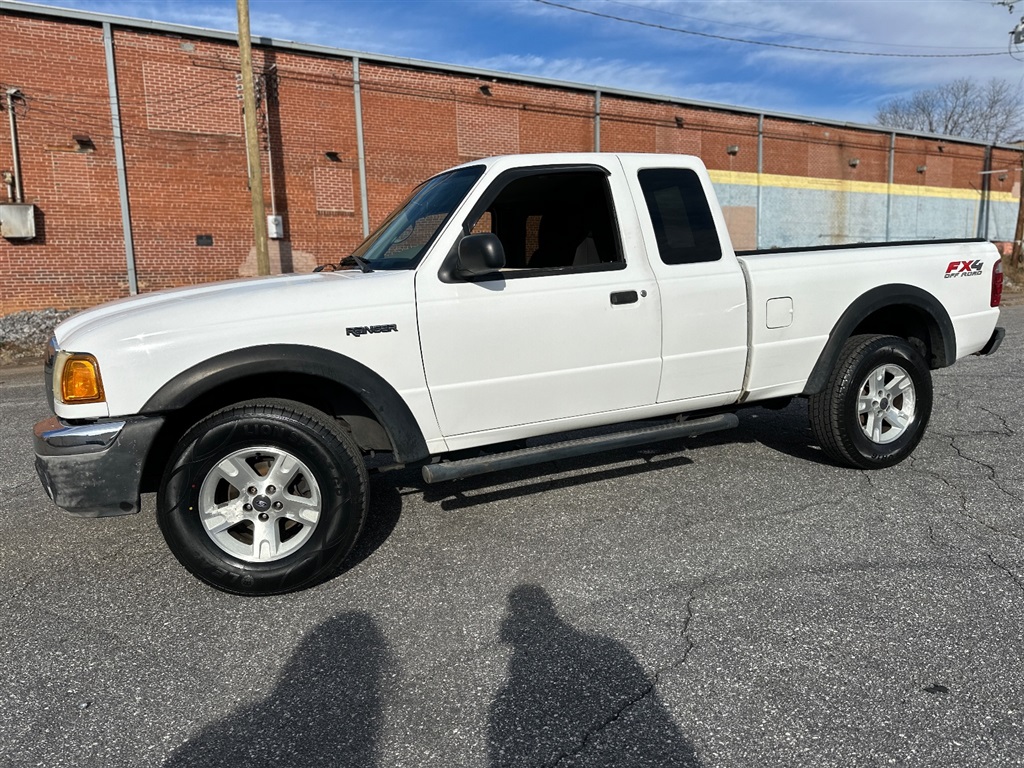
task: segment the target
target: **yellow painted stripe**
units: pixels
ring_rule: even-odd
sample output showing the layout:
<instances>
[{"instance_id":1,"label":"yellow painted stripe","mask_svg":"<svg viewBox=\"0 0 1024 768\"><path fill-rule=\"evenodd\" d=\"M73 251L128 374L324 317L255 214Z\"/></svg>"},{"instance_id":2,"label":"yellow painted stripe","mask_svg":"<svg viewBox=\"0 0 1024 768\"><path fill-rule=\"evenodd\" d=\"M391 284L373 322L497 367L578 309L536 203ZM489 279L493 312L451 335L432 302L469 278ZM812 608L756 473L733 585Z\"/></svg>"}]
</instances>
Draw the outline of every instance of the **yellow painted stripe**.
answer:
<instances>
[{"instance_id":1,"label":"yellow painted stripe","mask_svg":"<svg viewBox=\"0 0 1024 768\"><path fill-rule=\"evenodd\" d=\"M759 175L755 173L718 170L710 170L709 174L714 184L733 185L758 186L758 178L762 187L814 190L820 191L875 194L884 195L889 193L901 196L924 197L978 201L981 195L977 190L930 186L897 184L890 185L886 183L766 174ZM1018 197L1009 192L992 191L990 199L994 202L1018 203Z\"/></svg>"}]
</instances>

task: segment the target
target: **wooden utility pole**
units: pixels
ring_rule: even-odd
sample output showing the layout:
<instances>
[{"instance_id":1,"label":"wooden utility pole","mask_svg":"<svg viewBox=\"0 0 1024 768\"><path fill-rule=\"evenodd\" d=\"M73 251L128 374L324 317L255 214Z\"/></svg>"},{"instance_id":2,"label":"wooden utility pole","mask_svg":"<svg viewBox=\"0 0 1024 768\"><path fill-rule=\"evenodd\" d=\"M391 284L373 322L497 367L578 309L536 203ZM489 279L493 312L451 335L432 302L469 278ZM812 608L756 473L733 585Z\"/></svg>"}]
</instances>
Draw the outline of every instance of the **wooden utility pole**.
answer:
<instances>
[{"instance_id":1,"label":"wooden utility pole","mask_svg":"<svg viewBox=\"0 0 1024 768\"><path fill-rule=\"evenodd\" d=\"M254 233L256 251L257 271L259 275L270 275L268 247L267 226L263 189L261 158L257 130L256 107L251 48L249 11L248 0L237 0L238 35L243 93L244 120L247 149L249 183L251 192Z\"/></svg>"}]
</instances>

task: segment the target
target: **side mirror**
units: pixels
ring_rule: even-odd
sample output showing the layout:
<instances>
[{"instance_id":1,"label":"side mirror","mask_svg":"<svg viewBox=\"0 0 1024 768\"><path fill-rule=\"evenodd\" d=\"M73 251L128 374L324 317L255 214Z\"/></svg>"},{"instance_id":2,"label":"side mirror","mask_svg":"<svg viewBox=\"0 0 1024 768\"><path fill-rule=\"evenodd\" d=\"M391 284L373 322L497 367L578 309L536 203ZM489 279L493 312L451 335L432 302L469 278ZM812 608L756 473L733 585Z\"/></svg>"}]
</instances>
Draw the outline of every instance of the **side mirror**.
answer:
<instances>
[{"instance_id":1,"label":"side mirror","mask_svg":"<svg viewBox=\"0 0 1024 768\"><path fill-rule=\"evenodd\" d=\"M505 256L502 244L498 237L491 233L482 233L464 237L459 244L458 255L455 272L458 277L465 278L477 277L497 272L505 266Z\"/></svg>"}]
</instances>

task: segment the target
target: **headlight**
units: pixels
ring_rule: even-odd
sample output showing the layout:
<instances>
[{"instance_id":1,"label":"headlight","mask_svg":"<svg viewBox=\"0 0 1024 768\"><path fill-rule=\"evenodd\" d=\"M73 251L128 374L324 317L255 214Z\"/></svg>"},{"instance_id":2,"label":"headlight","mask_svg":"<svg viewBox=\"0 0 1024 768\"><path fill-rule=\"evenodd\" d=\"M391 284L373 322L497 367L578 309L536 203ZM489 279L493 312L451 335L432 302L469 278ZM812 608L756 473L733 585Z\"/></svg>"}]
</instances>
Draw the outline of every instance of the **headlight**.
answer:
<instances>
[{"instance_id":1,"label":"headlight","mask_svg":"<svg viewBox=\"0 0 1024 768\"><path fill-rule=\"evenodd\" d=\"M106 400L98 363L95 357L89 354L59 351L54 366L54 392L64 404L97 403Z\"/></svg>"}]
</instances>

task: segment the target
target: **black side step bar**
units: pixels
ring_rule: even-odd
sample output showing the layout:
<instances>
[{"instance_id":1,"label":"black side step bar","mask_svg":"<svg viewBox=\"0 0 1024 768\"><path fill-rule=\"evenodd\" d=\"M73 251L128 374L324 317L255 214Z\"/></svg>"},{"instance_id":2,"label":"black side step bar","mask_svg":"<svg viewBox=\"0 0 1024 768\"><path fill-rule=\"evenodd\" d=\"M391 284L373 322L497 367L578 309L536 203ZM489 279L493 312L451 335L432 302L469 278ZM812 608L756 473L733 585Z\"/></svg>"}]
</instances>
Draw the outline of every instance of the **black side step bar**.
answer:
<instances>
[{"instance_id":1,"label":"black side step bar","mask_svg":"<svg viewBox=\"0 0 1024 768\"><path fill-rule=\"evenodd\" d=\"M584 438L508 452L422 466L422 475L425 482L432 483L465 478L496 471L511 469L554 460L581 456L614 449L630 447L728 429L738 427L738 417L731 412L702 418Z\"/></svg>"}]
</instances>

